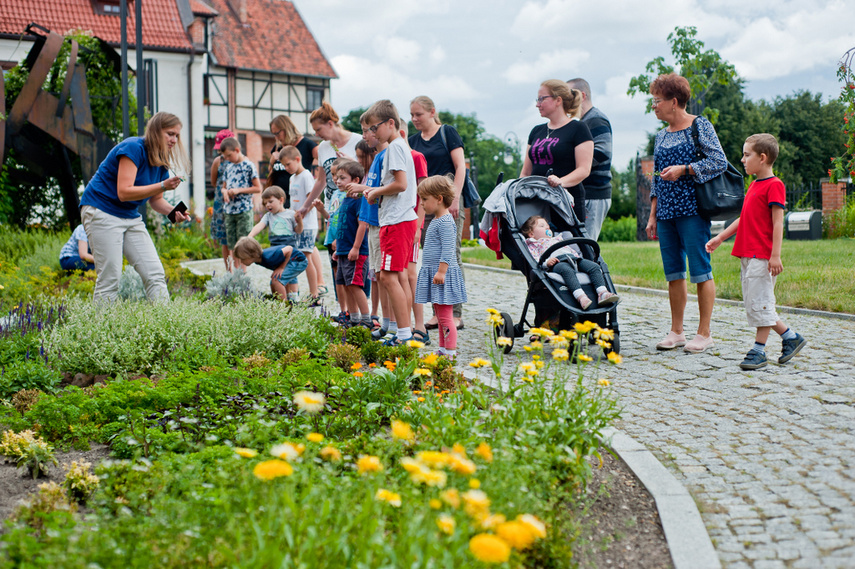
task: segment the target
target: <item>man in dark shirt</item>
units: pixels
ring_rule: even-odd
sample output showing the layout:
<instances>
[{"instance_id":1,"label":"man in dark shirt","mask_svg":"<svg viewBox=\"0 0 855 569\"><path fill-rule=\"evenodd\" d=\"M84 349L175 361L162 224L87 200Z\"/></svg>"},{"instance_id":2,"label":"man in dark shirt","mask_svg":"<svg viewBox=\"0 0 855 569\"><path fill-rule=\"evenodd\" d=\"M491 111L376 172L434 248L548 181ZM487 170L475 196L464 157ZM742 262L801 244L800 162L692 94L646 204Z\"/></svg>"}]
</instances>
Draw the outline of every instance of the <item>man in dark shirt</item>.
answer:
<instances>
[{"instance_id":1,"label":"man in dark shirt","mask_svg":"<svg viewBox=\"0 0 855 569\"><path fill-rule=\"evenodd\" d=\"M567 81L569 87L581 91L583 95L583 99L580 110L581 114L581 121L586 124L591 132L594 142L594 153L591 173L583 182L585 193L586 218L585 225L588 236L592 239L597 240L603 223L611 204L611 170L612 148L612 129L608 117L601 111L592 105L590 85L587 81L581 78L575 78Z\"/></svg>"}]
</instances>

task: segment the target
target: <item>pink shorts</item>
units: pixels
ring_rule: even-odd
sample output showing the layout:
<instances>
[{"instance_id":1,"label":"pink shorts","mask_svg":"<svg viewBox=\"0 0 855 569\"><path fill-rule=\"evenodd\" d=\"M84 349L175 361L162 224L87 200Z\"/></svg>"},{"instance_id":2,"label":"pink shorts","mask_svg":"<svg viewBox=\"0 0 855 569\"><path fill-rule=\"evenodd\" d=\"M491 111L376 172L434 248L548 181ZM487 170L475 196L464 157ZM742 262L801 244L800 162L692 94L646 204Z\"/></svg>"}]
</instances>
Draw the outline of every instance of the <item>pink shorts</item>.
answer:
<instances>
[{"instance_id":1,"label":"pink shorts","mask_svg":"<svg viewBox=\"0 0 855 569\"><path fill-rule=\"evenodd\" d=\"M418 221L414 220L381 227L380 232L381 264L381 271L400 272L406 270L413 254L412 249L415 232Z\"/></svg>"}]
</instances>

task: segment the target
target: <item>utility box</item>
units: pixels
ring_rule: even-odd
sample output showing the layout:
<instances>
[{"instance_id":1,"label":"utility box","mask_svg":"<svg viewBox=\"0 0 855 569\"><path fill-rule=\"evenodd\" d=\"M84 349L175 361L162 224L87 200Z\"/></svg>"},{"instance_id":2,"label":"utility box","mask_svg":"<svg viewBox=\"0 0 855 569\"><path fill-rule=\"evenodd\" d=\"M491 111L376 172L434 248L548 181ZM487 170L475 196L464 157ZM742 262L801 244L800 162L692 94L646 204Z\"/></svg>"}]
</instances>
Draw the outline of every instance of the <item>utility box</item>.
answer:
<instances>
[{"instance_id":1,"label":"utility box","mask_svg":"<svg viewBox=\"0 0 855 569\"><path fill-rule=\"evenodd\" d=\"M786 238L792 240L818 240L822 238L822 212L818 211L813 211L809 212L791 212L786 214L784 224Z\"/></svg>"},{"instance_id":2,"label":"utility box","mask_svg":"<svg viewBox=\"0 0 855 569\"><path fill-rule=\"evenodd\" d=\"M711 221L711 227L710 229L711 237L714 237L721 233L734 222L737 218L736 217L725 221ZM735 238L735 234L728 238L729 241Z\"/></svg>"}]
</instances>

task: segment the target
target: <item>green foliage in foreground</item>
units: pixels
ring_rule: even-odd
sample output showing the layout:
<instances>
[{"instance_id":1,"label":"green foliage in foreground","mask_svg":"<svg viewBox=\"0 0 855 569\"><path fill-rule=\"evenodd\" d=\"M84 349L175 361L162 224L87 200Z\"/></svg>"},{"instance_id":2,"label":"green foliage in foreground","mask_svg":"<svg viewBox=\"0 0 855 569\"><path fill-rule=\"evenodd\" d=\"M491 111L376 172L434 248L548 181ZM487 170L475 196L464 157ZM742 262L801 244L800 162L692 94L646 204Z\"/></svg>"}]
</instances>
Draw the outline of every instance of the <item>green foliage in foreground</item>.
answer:
<instances>
[{"instance_id":1,"label":"green foliage in foreground","mask_svg":"<svg viewBox=\"0 0 855 569\"><path fill-rule=\"evenodd\" d=\"M812 241L800 241L784 240L782 247L784 271L778 278L776 286L777 305L855 314L855 282L852 278L852 268L855 264L855 238ZM630 243L601 243L601 254L608 264L611 276L615 283L667 291L658 242L634 242ZM739 260L730 255L734 242L728 240L713 254L712 263L718 298L742 300ZM511 269L508 259L497 260L494 252L484 247L463 250L463 262ZM696 286L689 284L689 293L696 294Z\"/></svg>"}]
</instances>

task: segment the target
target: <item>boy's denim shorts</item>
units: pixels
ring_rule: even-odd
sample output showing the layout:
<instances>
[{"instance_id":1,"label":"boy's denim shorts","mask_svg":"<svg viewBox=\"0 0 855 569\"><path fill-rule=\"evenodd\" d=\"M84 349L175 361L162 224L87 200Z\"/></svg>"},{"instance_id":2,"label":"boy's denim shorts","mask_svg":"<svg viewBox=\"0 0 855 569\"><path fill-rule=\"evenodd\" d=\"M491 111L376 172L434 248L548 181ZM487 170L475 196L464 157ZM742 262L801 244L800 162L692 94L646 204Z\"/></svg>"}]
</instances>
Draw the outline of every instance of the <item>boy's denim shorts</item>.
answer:
<instances>
[{"instance_id":1,"label":"boy's denim shorts","mask_svg":"<svg viewBox=\"0 0 855 569\"><path fill-rule=\"evenodd\" d=\"M304 258L299 260L291 259L284 269L282 274L278 280L284 285L293 284L298 284L298 276L306 270L308 264L307 260Z\"/></svg>"},{"instance_id":2,"label":"boy's denim shorts","mask_svg":"<svg viewBox=\"0 0 855 569\"><path fill-rule=\"evenodd\" d=\"M706 252L705 246L711 237L710 231L711 223L698 215L662 220L657 220L657 230L665 275L667 281L681 280L686 278L686 259L688 259L690 282L695 283L704 282L713 278L710 258L710 254Z\"/></svg>"},{"instance_id":3,"label":"boy's denim shorts","mask_svg":"<svg viewBox=\"0 0 855 569\"><path fill-rule=\"evenodd\" d=\"M314 249L317 236L318 230L314 229L306 229L297 238L297 249L305 253L311 253Z\"/></svg>"}]
</instances>

